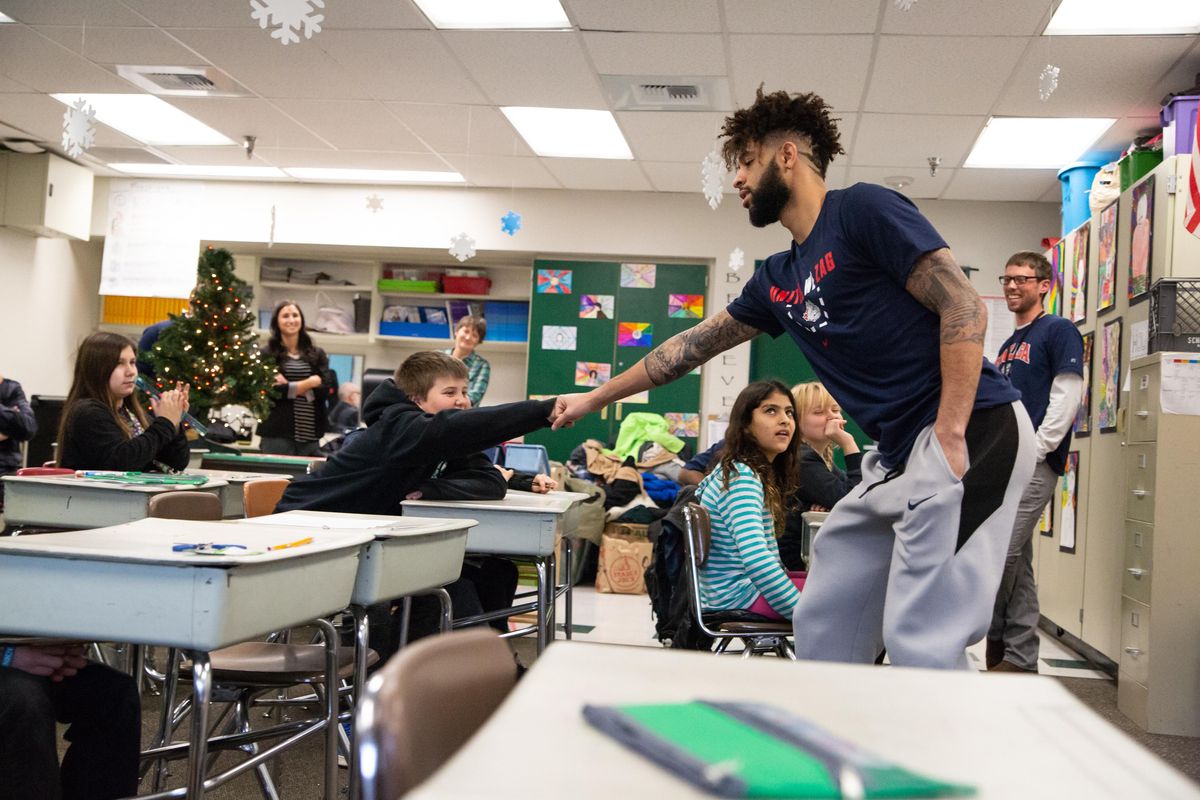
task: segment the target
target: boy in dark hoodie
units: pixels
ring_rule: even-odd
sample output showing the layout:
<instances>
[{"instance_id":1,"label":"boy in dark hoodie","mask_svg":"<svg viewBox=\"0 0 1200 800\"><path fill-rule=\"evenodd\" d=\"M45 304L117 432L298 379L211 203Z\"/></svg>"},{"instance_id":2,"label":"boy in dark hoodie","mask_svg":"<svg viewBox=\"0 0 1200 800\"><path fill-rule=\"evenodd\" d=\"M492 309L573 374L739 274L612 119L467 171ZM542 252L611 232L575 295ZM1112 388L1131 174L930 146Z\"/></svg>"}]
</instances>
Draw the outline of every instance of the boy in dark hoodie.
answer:
<instances>
[{"instance_id":1,"label":"boy in dark hoodie","mask_svg":"<svg viewBox=\"0 0 1200 800\"><path fill-rule=\"evenodd\" d=\"M286 490L275 511L306 510L394 515L402 513L401 502L407 499L482 500L503 498L507 490L505 478L480 451L548 425L554 400L528 401L472 409L467 394L467 369L460 360L438 352L418 352L404 360L391 380L380 385L365 402L362 416L368 427L348 435L343 446L315 473L295 479ZM507 559L472 556L464 564L462 578L446 587L452 598L454 617L461 618L511 606L516 587L518 570ZM398 628L386 604L372 611L371 644L386 659L396 649ZM413 602L408 639L413 640L437 631L437 601L430 597L416 597Z\"/></svg>"}]
</instances>

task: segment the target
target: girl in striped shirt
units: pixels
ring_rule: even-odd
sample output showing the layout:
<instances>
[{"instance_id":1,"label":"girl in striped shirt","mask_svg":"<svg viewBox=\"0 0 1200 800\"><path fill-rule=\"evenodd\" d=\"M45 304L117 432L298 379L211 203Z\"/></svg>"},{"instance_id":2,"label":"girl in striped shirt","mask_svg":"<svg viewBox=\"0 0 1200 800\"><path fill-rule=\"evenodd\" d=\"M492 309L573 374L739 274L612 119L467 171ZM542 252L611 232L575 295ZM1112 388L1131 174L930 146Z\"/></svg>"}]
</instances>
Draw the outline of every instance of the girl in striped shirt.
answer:
<instances>
[{"instance_id":1,"label":"girl in striped shirt","mask_svg":"<svg viewBox=\"0 0 1200 800\"><path fill-rule=\"evenodd\" d=\"M719 461L698 487L698 495L711 520L711 544L707 561L700 573L701 599L706 610L746 609L772 619L790 619L804 580L804 573L787 573L780 559L776 538L783 528L786 499L794 495L799 443L795 435L796 411L794 399L787 387L776 381L762 381L749 384L735 400Z\"/></svg>"}]
</instances>

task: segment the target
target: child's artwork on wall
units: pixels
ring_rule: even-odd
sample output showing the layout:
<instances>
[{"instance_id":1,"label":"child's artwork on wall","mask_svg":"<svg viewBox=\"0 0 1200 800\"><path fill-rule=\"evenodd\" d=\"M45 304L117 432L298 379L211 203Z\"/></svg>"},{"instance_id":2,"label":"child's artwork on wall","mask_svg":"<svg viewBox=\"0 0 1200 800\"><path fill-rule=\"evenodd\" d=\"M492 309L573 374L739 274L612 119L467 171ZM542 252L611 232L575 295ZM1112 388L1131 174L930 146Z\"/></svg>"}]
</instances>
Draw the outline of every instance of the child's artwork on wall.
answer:
<instances>
[{"instance_id":1,"label":"child's artwork on wall","mask_svg":"<svg viewBox=\"0 0 1200 800\"><path fill-rule=\"evenodd\" d=\"M542 331L542 346L544 350L576 351L577 333L577 326L566 326L544 325Z\"/></svg>"},{"instance_id":2,"label":"child's artwork on wall","mask_svg":"<svg viewBox=\"0 0 1200 800\"><path fill-rule=\"evenodd\" d=\"M1152 175L1131 189L1131 235L1128 288L1128 299L1132 302L1143 299L1148 295L1152 274L1151 266L1155 177Z\"/></svg>"},{"instance_id":3,"label":"child's artwork on wall","mask_svg":"<svg viewBox=\"0 0 1200 800\"><path fill-rule=\"evenodd\" d=\"M1098 313L1102 313L1112 308L1115 304L1115 291L1118 203L1115 201L1100 211L1098 242L1098 269L1097 273Z\"/></svg>"},{"instance_id":4,"label":"child's artwork on wall","mask_svg":"<svg viewBox=\"0 0 1200 800\"><path fill-rule=\"evenodd\" d=\"M1101 433L1116 431L1119 399L1121 330L1121 319L1119 318L1105 325L1102 332L1100 359L1100 394L1097 402L1098 414L1098 426Z\"/></svg>"},{"instance_id":5,"label":"child's artwork on wall","mask_svg":"<svg viewBox=\"0 0 1200 800\"><path fill-rule=\"evenodd\" d=\"M594 387L601 386L611 378L611 364L602 362L582 362L576 362L575 386Z\"/></svg>"},{"instance_id":6,"label":"child's artwork on wall","mask_svg":"<svg viewBox=\"0 0 1200 800\"><path fill-rule=\"evenodd\" d=\"M653 332L651 323L644 323L620 322L618 326L618 346L627 347L653 347Z\"/></svg>"},{"instance_id":7,"label":"child's artwork on wall","mask_svg":"<svg viewBox=\"0 0 1200 800\"><path fill-rule=\"evenodd\" d=\"M1081 438L1090 436L1091 428L1091 397L1092 393L1091 378L1091 370L1092 356L1095 336L1094 332L1089 332L1082 335L1083 345L1083 391L1074 426L1074 436Z\"/></svg>"},{"instance_id":8,"label":"child's artwork on wall","mask_svg":"<svg viewBox=\"0 0 1200 800\"><path fill-rule=\"evenodd\" d=\"M667 423L669 432L673 435L681 438L698 437L699 433L700 418L699 413L668 412L663 415Z\"/></svg>"},{"instance_id":9,"label":"child's artwork on wall","mask_svg":"<svg viewBox=\"0 0 1200 800\"><path fill-rule=\"evenodd\" d=\"M1076 522L1078 505L1079 451L1072 451L1067 454L1065 470L1060 483L1060 527L1059 550L1064 552L1075 553L1076 549Z\"/></svg>"},{"instance_id":10,"label":"child's artwork on wall","mask_svg":"<svg viewBox=\"0 0 1200 800\"><path fill-rule=\"evenodd\" d=\"M621 288L655 288L656 282L656 264L623 263L621 267L620 284Z\"/></svg>"},{"instance_id":11,"label":"child's artwork on wall","mask_svg":"<svg viewBox=\"0 0 1200 800\"><path fill-rule=\"evenodd\" d=\"M1041 536L1053 537L1053 520L1052 511L1054 503L1053 496L1047 503L1038 522L1038 530Z\"/></svg>"},{"instance_id":12,"label":"child's artwork on wall","mask_svg":"<svg viewBox=\"0 0 1200 800\"><path fill-rule=\"evenodd\" d=\"M629 396L619 402L626 403L648 404L650 402L649 397L649 390L643 390L643 391Z\"/></svg>"},{"instance_id":13,"label":"child's artwork on wall","mask_svg":"<svg viewBox=\"0 0 1200 800\"><path fill-rule=\"evenodd\" d=\"M562 270L540 269L537 271L536 292L543 294L572 294L572 270Z\"/></svg>"},{"instance_id":14,"label":"child's artwork on wall","mask_svg":"<svg viewBox=\"0 0 1200 800\"><path fill-rule=\"evenodd\" d=\"M671 318L704 318L704 295L670 294L668 301L668 313Z\"/></svg>"},{"instance_id":15,"label":"child's artwork on wall","mask_svg":"<svg viewBox=\"0 0 1200 800\"><path fill-rule=\"evenodd\" d=\"M1051 265L1050 288L1045 296L1043 306L1046 313L1058 315L1062 313L1063 259L1065 244L1064 238L1052 247L1049 256Z\"/></svg>"},{"instance_id":16,"label":"child's artwork on wall","mask_svg":"<svg viewBox=\"0 0 1200 800\"><path fill-rule=\"evenodd\" d=\"M1087 262L1090 232L1090 222L1081 227L1073 234L1070 261L1067 271L1069 288L1068 294L1069 302L1065 316L1076 324L1086 321L1087 313Z\"/></svg>"},{"instance_id":17,"label":"child's artwork on wall","mask_svg":"<svg viewBox=\"0 0 1200 800\"><path fill-rule=\"evenodd\" d=\"M580 318L593 319L612 319L614 315L614 297L610 295L586 295L580 295Z\"/></svg>"}]
</instances>

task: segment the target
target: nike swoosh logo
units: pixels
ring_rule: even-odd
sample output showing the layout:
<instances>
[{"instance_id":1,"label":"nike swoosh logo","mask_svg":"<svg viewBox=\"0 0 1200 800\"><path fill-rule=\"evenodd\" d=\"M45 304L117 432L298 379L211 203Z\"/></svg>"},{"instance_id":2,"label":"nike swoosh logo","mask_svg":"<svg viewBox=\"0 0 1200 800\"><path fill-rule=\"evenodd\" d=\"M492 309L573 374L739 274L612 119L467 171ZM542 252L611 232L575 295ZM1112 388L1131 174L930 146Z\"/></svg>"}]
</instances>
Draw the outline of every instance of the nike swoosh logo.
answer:
<instances>
[{"instance_id":1,"label":"nike swoosh logo","mask_svg":"<svg viewBox=\"0 0 1200 800\"><path fill-rule=\"evenodd\" d=\"M915 501L910 500L907 505L909 510L913 510L920 505L936 496L936 493L920 500L913 502Z\"/></svg>"}]
</instances>

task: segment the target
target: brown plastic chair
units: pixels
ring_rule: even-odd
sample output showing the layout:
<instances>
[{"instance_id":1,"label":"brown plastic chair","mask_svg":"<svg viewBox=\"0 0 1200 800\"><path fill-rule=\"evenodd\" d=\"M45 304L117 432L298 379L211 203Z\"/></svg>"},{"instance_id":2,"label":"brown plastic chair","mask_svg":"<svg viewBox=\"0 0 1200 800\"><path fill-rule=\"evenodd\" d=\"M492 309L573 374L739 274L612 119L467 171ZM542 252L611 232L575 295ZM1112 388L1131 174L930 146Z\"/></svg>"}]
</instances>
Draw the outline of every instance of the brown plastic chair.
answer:
<instances>
[{"instance_id":1,"label":"brown plastic chair","mask_svg":"<svg viewBox=\"0 0 1200 800\"><path fill-rule=\"evenodd\" d=\"M210 492L186 490L178 490L155 495L151 498L148 509L150 517L185 520L204 521L221 521L223 511L221 501L217 495Z\"/></svg>"},{"instance_id":2,"label":"brown plastic chair","mask_svg":"<svg viewBox=\"0 0 1200 800\"><path fill-rule=\"evenodd\" d=\"M357 707L355 729L356 767L360 772L363 800L394 800L427 779L481 727L509 693L516 682L516 668L510 650L493 630L470 629L428 637L402 650L370 679Z\"/></svg>"},{"instance_id":3,"label":"brown plastic chair","mask_svg":"<svg viewBox=\"0 0 1200 800\"><path fill-rule=\"evenodd\" d=\"M702 633L718 641L715 653L724 653L731 641L738 640L744 643L743 658L771 651L782 657L795 660L794 652L787 638L792 632L792 625L786 622L776 621L721 620L721 612L704 612L702 605L699 580L699 571L707 561L711 544L711 522L707 510L695 503L687 503L683 509L684 527L683 540L692 611Z\"/></svg>"},{"instance_id":4,"label":"brown plastic chair","mask_svg":"<svg viewBox=\"0 0 1200 800\"><path fill-rule=\"evenodd\" d=\"M273 513L289 483L287 479L264 478L249 481L244 484L243 491L244 512L247 518L269 515Z\"/></svg>"}]
</instances>

